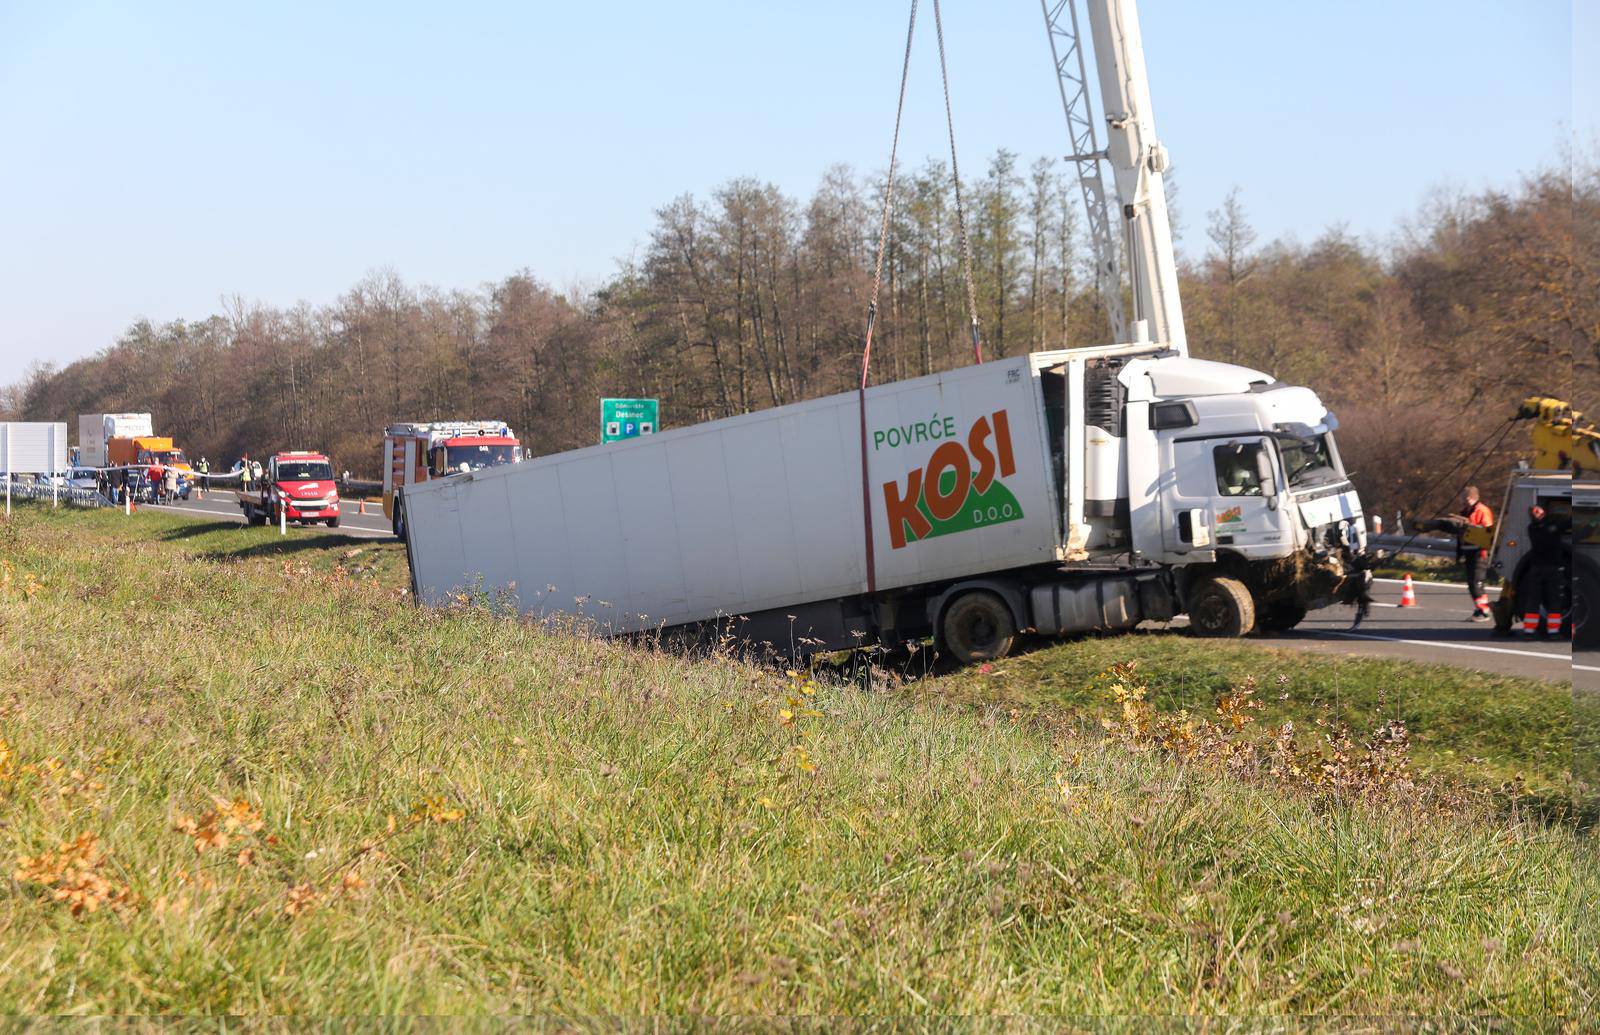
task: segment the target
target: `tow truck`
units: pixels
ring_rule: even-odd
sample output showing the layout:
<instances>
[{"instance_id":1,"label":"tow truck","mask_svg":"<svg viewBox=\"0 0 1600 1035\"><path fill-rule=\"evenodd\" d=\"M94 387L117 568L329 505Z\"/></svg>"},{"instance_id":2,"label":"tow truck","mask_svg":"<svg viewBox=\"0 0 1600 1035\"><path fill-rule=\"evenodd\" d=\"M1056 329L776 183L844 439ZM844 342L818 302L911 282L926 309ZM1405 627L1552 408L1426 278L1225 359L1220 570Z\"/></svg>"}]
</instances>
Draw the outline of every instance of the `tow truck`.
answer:
<instances>
[{"instance_id":1,"label":"tow truck","mask_svg":"<svg viewBox=\"0 0 1600 1035\"><path fill-rule=\"evenodd\" d=\"M1455 515L1415 522L1419 531L1444 532L1457 538L1458 550L1485 549L1491 558L1490 571L1503 579L1501 594L1491 607L1496 634L1510 636L1523 609L1517 599L1530 564L1528 529L1530 508L1538 504L1558 526L1566 526L1573 551L1569 597L1562 602L1563 635L1570 635L1580 649L1600 646L1600 621L1594 620L1594 604L1600 600L1600 471L1600 431L1565 400L1534 395L1524 400L1511 419L1531 423L1531 459L1520 459L1513 469L1494 526L1474 527Z\"/></svg>"},{"instance_id":2,"label":"tow truck","mask_svg":"<svg viewBox=\"0 0 1600 1035\"><path fill-rule=\"evenodd\" d=\"M304 524L323 523L332 529L340 525L340 503L337 484L331 462L326 455L307 450L275 453L267 462L260 487L236 492L239 505L249 523L259 525L283 521Z\"/></svg>"}]
</instances>

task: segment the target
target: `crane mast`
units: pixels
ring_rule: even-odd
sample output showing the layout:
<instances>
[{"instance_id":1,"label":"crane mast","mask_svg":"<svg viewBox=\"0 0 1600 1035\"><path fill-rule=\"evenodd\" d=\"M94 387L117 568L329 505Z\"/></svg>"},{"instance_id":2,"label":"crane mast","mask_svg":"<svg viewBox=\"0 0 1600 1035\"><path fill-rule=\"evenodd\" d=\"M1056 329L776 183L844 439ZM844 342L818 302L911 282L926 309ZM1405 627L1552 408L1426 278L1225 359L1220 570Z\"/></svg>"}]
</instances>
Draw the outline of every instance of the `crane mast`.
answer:
<instances>
[{"instance_id":1,"label":"crane mast","mask_svg":"<svg viewBox=\"0 0 1600 1035\"><path fill-rule=\"evenodd\" d=\"M1132 339L1159 341L1182 355L1188 354L1163 177L1169 165L1167 153L1156 136L1135 0L1085 0L1107 137L1106 148L1097 148L1081 34L1073 0L1041 0L1073 149L1069 159L1077 164L1099 281L1115 337L1128 338L1123 320L1122 293L1108 201L1100 170L1102 160L1110 166L1128 266L1129 287L1134 306Z\"/></svg>"}]
</instances>

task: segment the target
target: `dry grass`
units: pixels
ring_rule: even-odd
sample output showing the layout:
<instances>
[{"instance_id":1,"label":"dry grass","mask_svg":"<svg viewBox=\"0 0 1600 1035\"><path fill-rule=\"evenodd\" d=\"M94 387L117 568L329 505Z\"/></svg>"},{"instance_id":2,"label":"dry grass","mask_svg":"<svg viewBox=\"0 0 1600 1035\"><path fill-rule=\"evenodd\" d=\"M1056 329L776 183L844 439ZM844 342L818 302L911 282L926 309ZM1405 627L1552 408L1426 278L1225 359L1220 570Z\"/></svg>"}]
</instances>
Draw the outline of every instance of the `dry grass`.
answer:
<instances>
[{"instance_id":1,"label":"dry grass","mask_svg":"<svg viewBox=\"0 0 1600 1035\"><path fill-rule=\"evenodd\" d=\"M12 578L0 595L0 850L14 875L0 905L0 1008L20 1013L813 1013L1506 1015L1571 1019L1594 1007L1597 951L1590 912L1600 879L1587 843L1571 830L1418 796L1285 786L1169 749L985 708L859 690L734 664L550 634L476 609L422 615L307 535L293 554L274 554L269 530L194 528L158 515L53 514L25 508L0 534Z\"/></svg>"}]
</instances>

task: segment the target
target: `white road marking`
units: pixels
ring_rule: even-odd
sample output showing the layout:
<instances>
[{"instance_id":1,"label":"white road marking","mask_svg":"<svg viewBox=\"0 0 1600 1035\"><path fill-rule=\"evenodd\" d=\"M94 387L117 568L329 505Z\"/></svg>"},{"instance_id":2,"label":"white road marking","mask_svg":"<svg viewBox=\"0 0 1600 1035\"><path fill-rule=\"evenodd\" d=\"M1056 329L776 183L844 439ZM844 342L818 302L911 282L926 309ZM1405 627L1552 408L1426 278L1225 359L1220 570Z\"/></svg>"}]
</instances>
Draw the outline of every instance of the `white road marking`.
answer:
<instances>
[{"instance_id":1,"label":"white road marking","mask_svg":"<svg viewBox=\"0 0 1600 1035\"><path fill-rule=\"evenodd\" d=\"M1372 634L1327 630L1306 630L1314 635L1322 635L1408 644L1431 648L1436 647L1528 657L1552 661L1568 661L1569 655L1543 653L1541 652L1440 641L1431 641Z\"/></svg>"},{"instance_id":2,"label":"white road marking","mask_svg":"<svg viewBox=\"0 0 1600 1035\"><path fill-rule=\"evenodd\" d=\"M1468 585L1460 583L1431 581L1413 577L1413 585L1467 589ZM1403 585L1404 579L1384 578L1374 578L1373 582Z\"/></svg>"},{"instance_id":3,"label":"white road marking","mask_svg":"<svg viewBox=\"0 0 1600 1035\"><path fill-rule=\"evenodd\" d=\"M1600 672L1600 667L1595 666L1583 665L1574 663L1571 667L1575 670L1590 672Z\"/></svg>"}]
</instances>

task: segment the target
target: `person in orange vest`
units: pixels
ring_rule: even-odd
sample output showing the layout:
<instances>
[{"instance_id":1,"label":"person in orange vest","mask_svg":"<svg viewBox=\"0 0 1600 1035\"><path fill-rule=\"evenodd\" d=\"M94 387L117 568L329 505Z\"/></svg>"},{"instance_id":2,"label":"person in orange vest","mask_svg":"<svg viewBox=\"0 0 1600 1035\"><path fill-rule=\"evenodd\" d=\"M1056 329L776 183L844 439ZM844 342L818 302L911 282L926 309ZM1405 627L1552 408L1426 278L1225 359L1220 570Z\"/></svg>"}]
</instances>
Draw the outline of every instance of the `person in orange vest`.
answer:
<instances>
[{"instance_id":1,"label":"person in orange vest","mask_svg":"<svg viewBox=\"0 0 1600 1035\"><path fill-rule=\"evenodd\" d=\"M161 502L162 492L164 481L164 469L159 459L152 456L147 472L147 477L150 488L152 502Z\"/></svg>"},{"instance_id":2,"label":"person in orange vest","mask_svg":"<svg viewBox=\"0 0 1600 1035\"><path fill-rule=\"evenodd\" d=\"M1483 622L1492 620L1488 598L1484 585L1484 579L1489 565L1489 550L1466 544L1464 540L1459 540L1458 557L1465 566L1469 593L1473 599L1474 609L1470 617L1472 621ZM1472 527L1493 528L1494 520L1491 509L1480 500L1478 487L1469 485L1464 492L1464 507L1457 513Z\"/></svg>"}]
</instances>

